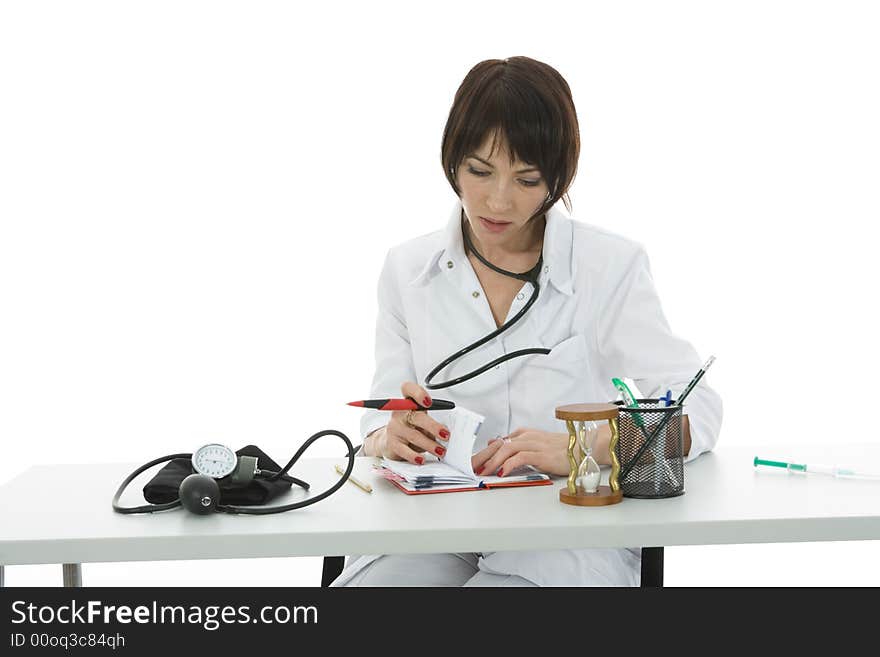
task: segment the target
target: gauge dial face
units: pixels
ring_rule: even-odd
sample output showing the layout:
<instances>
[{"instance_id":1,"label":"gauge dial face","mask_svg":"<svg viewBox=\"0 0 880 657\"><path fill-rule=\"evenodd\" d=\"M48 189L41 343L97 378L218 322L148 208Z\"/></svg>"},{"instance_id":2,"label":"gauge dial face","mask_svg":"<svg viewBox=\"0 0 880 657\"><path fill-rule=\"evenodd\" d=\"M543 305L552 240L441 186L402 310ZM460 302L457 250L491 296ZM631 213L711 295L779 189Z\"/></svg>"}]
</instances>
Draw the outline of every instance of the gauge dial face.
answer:
<instances>
[{"instance_id":1,"label":"gauge dial face","mask_svg":"<svg viewBox=\"0 0 880 657\"><path fill-rule=\"evenodd\" d=\"M201 447L192 454L192 464L194 468L198 473L207 475L218 480L230 474L235 470L237 463L237 455L228 447L221 444L208 444Z\"/></svg>"}]
</instances>

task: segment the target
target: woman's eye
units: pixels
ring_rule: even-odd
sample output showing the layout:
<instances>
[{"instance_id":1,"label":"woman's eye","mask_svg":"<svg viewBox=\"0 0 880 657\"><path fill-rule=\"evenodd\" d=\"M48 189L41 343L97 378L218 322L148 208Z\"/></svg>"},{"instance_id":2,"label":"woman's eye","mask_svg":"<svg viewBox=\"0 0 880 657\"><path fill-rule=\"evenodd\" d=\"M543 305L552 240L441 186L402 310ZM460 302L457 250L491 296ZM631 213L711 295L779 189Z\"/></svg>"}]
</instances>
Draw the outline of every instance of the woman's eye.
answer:
<instances>
[{"instance_id":1,"label":"woman's eye","mask_svg":"<svg viewBox=\"0 0 880 657\"><path fill-rule=\"evenodd\" d=\"M468 166L468 172L476 176L480 177L484 177L490 175L490 172L475 169L471 166ZM521 179L519 181L523 186L530 187L536 187L541 183L540 179L537 180Z\"/></svg>"}]
</instances>

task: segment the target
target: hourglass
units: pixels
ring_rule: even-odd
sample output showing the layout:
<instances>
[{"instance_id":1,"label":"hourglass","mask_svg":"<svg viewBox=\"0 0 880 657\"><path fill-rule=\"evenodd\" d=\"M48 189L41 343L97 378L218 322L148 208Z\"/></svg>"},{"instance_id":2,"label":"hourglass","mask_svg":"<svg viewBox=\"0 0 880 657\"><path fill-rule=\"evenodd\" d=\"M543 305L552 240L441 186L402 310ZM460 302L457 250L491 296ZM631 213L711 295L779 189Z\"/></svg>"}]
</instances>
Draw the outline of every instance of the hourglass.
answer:
<instances>
[{"instance_id":1,"label":"hourglass","mask_svg":"<svg viewBox=\"0 0 880 657\"><path fill-rule=\"evenodd\" d=\"M623 495L618 480L620 466L616 452L616 446L619 439L618 426L618 407L613 404L574 404L557 407L555 412L556 418L564 420L568 429L569 441L567 454L570 468L567 485L560 490L560 502L582 506L597 506L614 504L622 501ZM609 445L610 459L612 466L607 485L600 485L600 469L593 456L593 451L599 431L598 421L606 420L611 427L611 437ZM575 445L580 447L582 457L579 464L575 456Z\"/></svg>"}]
</instances>

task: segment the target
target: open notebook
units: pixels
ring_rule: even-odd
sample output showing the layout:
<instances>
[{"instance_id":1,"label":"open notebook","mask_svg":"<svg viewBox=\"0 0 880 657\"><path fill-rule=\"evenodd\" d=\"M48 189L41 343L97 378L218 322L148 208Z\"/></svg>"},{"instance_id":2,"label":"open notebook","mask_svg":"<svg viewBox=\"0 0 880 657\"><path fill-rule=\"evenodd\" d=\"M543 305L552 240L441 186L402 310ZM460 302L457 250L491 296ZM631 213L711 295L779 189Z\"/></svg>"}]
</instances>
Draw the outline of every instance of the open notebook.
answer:
<instances>
[{"instance_id":1,"label":"open notebook","mask_svg":"<svg viewBox=\"0 0 880 657\"><path fill-rule=\"evenodd\" d=\"M407 462L384 459L376 467L377 473L408 494L415 494L480 490L504 487L547 485L552 483L550 477L530 467L503 477L491 476L477 476L470 465L477 434L484 417L457 405L444 419L450 430L450 439L447 444L447 453L440 459L425 453L426 462L422 465L411 464Z\"/></svg>"}]
</instances>

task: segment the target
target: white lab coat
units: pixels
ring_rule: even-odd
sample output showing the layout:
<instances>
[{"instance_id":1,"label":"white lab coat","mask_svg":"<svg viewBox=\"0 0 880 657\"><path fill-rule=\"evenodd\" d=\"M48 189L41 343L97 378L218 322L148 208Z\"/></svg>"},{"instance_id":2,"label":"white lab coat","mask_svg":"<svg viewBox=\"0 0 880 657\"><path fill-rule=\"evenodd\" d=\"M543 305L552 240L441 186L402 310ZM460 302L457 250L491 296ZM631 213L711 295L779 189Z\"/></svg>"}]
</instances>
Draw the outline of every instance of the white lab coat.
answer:
<instances>
[{"instance_id":1,"label":"white lab coat","mask_svg":"<svg viewBox=\"0 0 880 657\"><path fill-rule=\"evenodd\" d=\"M508 352L529 347L551 348L550 355L531 355L510 360L464 383L430 393L485 415L474 449L480 450L491 439L522 427L564 433L565 424L555 418L555 408L563 404L607 401L618 398L610 379L631 377L645 396L659 396L668 388L678 395L704 363L693 347L670 331L652 280L647 255L638 243L593 226L574 220L558 204L547 212L539 298L525 316L508 331L447 367L434 378L435 384L462 375ZM460 226L461 205L456 203L446 228L396 246L388 252L379 280L375 355L376 367L370 394L372 398L400 397L400 383L410 380L424 385L426 376L441 360L496 329L487 299L464 250ZM579 550L498 552L483 554L482 569L518 575L541 585L639 585L638 545L629 550ZM690 420L691 447L686 462L715 447L722 419L722 400L703 380L690 394L684 408ZM387 412L367 410L361 419L361 437L388 423ZM377 557L367 555L350 561L337 582L344 582ZM524 283L505 320L514 316L531 297L532 283Z\"/></svg>"}]
</instances>

